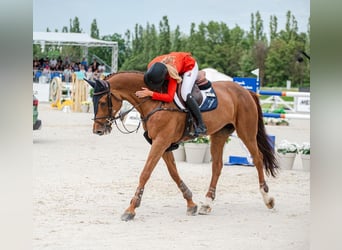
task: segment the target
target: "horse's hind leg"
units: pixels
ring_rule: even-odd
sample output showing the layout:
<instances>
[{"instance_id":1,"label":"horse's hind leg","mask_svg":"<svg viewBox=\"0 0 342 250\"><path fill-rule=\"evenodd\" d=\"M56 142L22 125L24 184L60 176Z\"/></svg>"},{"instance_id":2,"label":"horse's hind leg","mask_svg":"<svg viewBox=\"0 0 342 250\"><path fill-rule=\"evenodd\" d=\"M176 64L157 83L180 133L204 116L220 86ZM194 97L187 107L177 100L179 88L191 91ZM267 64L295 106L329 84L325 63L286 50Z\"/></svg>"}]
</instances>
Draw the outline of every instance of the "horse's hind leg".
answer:
<instances>
[{"instance_id":1,"label":"horse's hind leg","mask_svg":"<svg viewBox=\"0 0 342 250\"><path fill-rule=\"evenodd\" d=\"M253 159L253 163L255 166L257 170L259 181L259 189L263 198L265 205L270 209L274 207L274 198L268 195L269 190L268 186L266 183L264 175L263 161L263 157L257 146L256 136L250 136L245 133L249 132L246 132L238 134L240 139L242 140L249 151Z\"/></svg>"},{"instance_id":2,"label":"horse's hind leg","mask_svg":"<svg viewBox=\"0 0 342 250\"><path fill-rule=\"evenodd\" d=\"M213 201L215 198L216 188L221 172L223 165L223 159L222 161L224 144L225 144L227 140L229 135L229 131L225 129L223 129L218 132L210 136L211 143L211 147L210 149L212 157L212 174L211 181L209 187L209 188L206 194L205 201L202 205L199 211L199 214L203 215L207 215L208 214L212 211Z\"/></svg>"},{"instance_id":3,"label":"horse's hind leg","mask_svg":"<svg viewBox=\"0 0 342 250\"><path fill-rule=\"evenodd\" d=\"M162 156L167 166L170 175L175 182L182 193L184 198L187 202L187 215L195 215L197 212L197 205L193 202L192 197L192 193L188 187L185 184L180 177L177 170L174 157L172 152L171 151L169 152L165 152Z\"/></svg>"}]
</instances>

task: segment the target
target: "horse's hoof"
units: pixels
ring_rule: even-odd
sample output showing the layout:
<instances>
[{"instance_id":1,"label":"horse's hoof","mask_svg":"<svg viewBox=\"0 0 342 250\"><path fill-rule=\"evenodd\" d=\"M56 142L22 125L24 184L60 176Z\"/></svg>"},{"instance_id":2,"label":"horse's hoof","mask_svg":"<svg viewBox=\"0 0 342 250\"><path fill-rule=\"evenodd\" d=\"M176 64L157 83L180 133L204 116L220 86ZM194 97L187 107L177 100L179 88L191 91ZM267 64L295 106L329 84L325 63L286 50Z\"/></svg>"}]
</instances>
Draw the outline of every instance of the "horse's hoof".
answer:
<instances>
[{"instance_id":1,"label":"horse's hoof","mask_svg":"<svg viewBox=\"0 0 342 250\"><path fill-rule=\"evenodd\" d=\"M129 221L134 219L135 215L135 214L127 212L126 212L121 216L121 220L124 221Z\"/></svg>"},{"instance_id":2,"label":"horse's hoof","mask_svg":"<svg viewBox=\"0 0 342 250\"><path fill-rule=\"evenodd\" d=\"M196 204L195 206L187 208L187 213L186 214L190 216L192 216L196 215L198 206Z\"/></svg>"},{"instance_id":3,"label":"horse's hoof","mask_svg":"<svg viewBox=\"0 0 342 250\"><path fill-rule=\"evenodd\" d=\"M267 208L272 209L274 207L275 203L274 199L275 198L271 197L268 202L269 203L266 203Z\"/></svg>"},{"instance_id":4,"label":"horse's hoof","mask_svg":"<svg viewBox=\"0 0 342 250\"><path fill-rule=\"evenodd\" d=\"M211 210L212 210L210 206L208 205L202 205L199 211L199 214L202 215L206 215L210 214Z\"/></svg>"}]
</instances>

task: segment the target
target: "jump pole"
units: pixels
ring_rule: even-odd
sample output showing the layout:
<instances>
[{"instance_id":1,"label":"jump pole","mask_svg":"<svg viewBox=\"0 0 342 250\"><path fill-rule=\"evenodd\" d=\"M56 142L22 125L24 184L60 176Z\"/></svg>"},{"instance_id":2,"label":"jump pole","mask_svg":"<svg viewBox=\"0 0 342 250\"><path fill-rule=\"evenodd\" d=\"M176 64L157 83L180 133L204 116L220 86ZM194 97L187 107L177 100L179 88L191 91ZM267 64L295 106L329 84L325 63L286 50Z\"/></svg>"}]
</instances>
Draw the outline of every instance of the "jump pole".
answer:
<instances>
[{"instance_id":1,"label":"jump pole","mask_svg":"<svg viewBox=\"0 0 342 250\"><path fill-rule=\"evenodd\" d=\"M310 119L310 115L306 114L290 114L274 113L263 113L263 117L272 118L278 118L285 119L289 118L298 119Z\"/></svg>"},{"instance_id":2,"label":"jump pole","mask_svg":"<svg viewBox=\"0 0 342 250\"><path fill-rule=\"evenodd\" d=\"M282 91L267 91L261 90L257 93L260 95L277 96L282 96L299 97L310 97L310 92L300 92Z\"/></svg>"}]
</instances>

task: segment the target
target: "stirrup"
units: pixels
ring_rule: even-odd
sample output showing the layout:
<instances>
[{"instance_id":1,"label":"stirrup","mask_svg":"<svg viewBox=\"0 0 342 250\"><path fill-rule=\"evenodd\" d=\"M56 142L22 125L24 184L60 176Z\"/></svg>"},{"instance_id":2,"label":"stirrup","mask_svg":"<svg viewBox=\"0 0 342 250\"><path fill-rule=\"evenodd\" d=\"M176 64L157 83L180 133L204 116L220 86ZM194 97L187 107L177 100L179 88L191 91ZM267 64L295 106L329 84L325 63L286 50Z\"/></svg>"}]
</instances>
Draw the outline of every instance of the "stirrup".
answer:
<instances>
[{"instance_id":1,"label":"stirrup","mask_svg":"<svg viewBox=\"0 0 342 250\"><path fill-rule=\"evenodd\" d=\"M199 131L195 129L195 136L205 136L207 131L206 129L202 130L204 129L199 130Z\"/></svg>"},{"instance_id":2,"label":"stirrup","mask_svg":"<svg viewBox=\"0 0 342 250\"><path fill-rule=\"evenodd\" d=\"M206 135L207 129L204 125L204 127L195 126L197 127L195 127L193 132L190 132L190 135L195 137L204 136Z\"/></svg>"}]
</instances>

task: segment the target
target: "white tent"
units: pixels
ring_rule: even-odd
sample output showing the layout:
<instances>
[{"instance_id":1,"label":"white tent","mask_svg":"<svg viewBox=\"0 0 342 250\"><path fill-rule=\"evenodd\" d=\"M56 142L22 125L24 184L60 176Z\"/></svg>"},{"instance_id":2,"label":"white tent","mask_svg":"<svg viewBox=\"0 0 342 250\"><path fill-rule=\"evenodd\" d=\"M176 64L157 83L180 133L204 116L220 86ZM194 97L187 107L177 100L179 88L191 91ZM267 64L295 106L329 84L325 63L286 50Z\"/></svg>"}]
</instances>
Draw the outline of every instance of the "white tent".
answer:
<instances>
[{"instance_id":1,"label":"white tent","mask_svg":"<svg viewBox=\"0 0 342 250\"><path fill-rule=\"evenodd\" d=\"M95 39L84 33L69 33L47 32L33 32L33 44L40 44L43 48L47 45L56 45L63 46L61 45L81 46L85 51L85 57L87 54L89 47L112 47L112 57L111 68L112 72L117 72L118 62L118 43L114 41L107 41Z\"/></svg>"},{"instance_id":2,"label":"white tent","mask_svg":"<svg viewBox=\"0 0 342 250\"><path fill-rule=\"evenodd\" d=\"M233 81L233 78L220 72L212 68L204 68L206 69L201 69L206 72L206 78L211 81Z\"/></svg>"}]
</instances>

